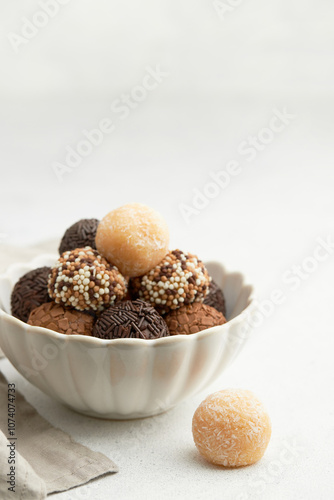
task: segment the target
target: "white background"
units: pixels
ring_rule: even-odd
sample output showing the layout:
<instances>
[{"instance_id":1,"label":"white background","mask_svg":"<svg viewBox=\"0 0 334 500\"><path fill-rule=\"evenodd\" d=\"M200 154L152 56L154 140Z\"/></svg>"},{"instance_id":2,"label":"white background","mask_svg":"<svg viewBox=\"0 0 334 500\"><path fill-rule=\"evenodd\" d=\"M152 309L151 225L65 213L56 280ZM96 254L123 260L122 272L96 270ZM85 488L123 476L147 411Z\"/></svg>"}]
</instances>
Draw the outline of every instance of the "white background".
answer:
<instances>
[{"instance_id":1,"label":"white background","mask_svg":"<svg viewBox=\"0 0 334 500\"><path fill-rule=\"evenodd\" d=\"M334 237L333 218L334 10L331 0L252 0L220 2L226 6L240 4L218 14L212 0L144 0L138 2L71 0L30 39L13 50L13 34L22 36L23 25L41 11L40 1L2 0L0 8L1 43L0 114L1 167L0 202L0 243L25 245L60 235L80 217L100 217L113 208L135 200L151 205L164 214L171 228L171 245L197 253L204 260L219 259L230 269L245 271L263 301L276 288L281 288L287 300L256 331L253 342L210 389L160 417L134 422L102 422L77 415L52 401L28 384L3 360L0 367L44 416L81 442L112 457L121 471L91 485L59 495L59 499L93 498L268 499L331 499L334 495L332 476L334 439L333 408L333 288L334 252L311 270L310 258L318 245L317 238ZM208 393L227 387L250 388L262 398L272 416L273 436L264 460L251 468L223 471L200 460L192 443L191 420L195 408ZM113 120L116 129L75 168L59 181L54 171L55 162L64 163L67 146L75 148L84 137L83 130L92 130L104 117ZM111 108L112 103L142 83L148 68L159 66L169 75L123 120ZM239 173L187 222L179 206L183 203L193 207L196 188L202 193L209 188L210 173L224 170L231 159L239 163ZM275 109L293 116L280 132L275 132L252 160L238 149L253 136L268 137L263 130L271 123ZM294 265L307 266L296 290L282 278ZM289 464L281 460L288 445L296 450Z\"/></svg>"}]
</instances>

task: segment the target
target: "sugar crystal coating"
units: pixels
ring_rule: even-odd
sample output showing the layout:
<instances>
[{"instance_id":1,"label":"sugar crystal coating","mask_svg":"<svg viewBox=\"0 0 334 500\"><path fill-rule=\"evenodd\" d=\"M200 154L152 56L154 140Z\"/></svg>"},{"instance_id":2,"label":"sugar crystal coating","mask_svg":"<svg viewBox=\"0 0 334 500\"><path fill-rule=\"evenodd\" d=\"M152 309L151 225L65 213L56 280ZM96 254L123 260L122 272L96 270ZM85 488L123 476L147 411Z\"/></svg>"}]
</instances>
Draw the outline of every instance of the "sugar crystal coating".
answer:
<instances>
[{"instance_id":1,"label":"sugar crystal coating","mask_svg":"<svg viewBox=\"0 0 334 500\"><path fill-rule=\"evenodd\" d=\"M215 326L224 324L226 320L222 313L211 307L199 302L195 302L191 304L172 311L166 315L164 317L171 335L185 334L183 335L193 334Z\"/></svg>"},{"instance_id":2,"label":"sugar crystal coating","mask_svg":"<svg viewBox=\"0 0 334 500\"><path fill-rule=\"evenodd\" d=\"M117 266L120 271L125 275L130 277L142 275L158 264L168 251L169 235L168 227L162 216L151 208L139 203L132 203L116 209L107 214L101 221L97 229L96 240L96 247L100 253L111 263Z\"/></svg>"},{"instance_id":3,"label":"sugar crystal coating","mask_svg":"<svg viewBox=\"0 0 334 500\"><path fill-rule=\"evenodd\" d=\"M130 280L131 292L134 297L138 297L148 302L151 302L161 314L167 313L184 305L188 305L194 302L202 302L208 292L209 283L211 279L202 261L195 255L183 252L177 249L169 252L159 264L152 269L145 275Z\"/></svg>"},{"instance_id":4,"label":"sugar crystal coating","mask_svg":"<svg viewBox=\"0 0 334 500\"><path fill-rule=\"evenodd\" d=\"M261 459L268 445L271 434L271 424L270 419L263 405L251 391L236 389L227 389L208 396L198 407L193 417L192 428L194 441L201 455L210 462L228 467L238 467L252 464Z\"/></svg>"},{"instance_id":5,"label":"sugar crystal coating","mask_svg":"<svg viewBox=\"0 0 334 500\"><path fill-rule=\"evenodd\" d=\"M33 309L50 300L48 293L48 278L52 268L45 266L32 270L21 277L14 287L11 296L11 309L13 316L14 316L22 321L27 322L30 313Z\"/></svg>"},{"instance_id":6,"label":"sugar crystal coating","mask_svg":"<svg viewBox=\"0 0 334 500\"><path fill-rule=\"evenodd\" d=\"M59 248L59 253L60 255L66 251L73 250L77 248L82 248L88 246L93 247L91 248L96 249L95 242L96 233L99 222L99 219L81 219L67 229L62 238Z\"/></svg>"},{"instance_id":7,"label":"sugar crystal coating","mask_svg":"<svg viewBox=\"0 0 334 500\"><path fill-rule=\"evenodd\" d=\"M121 302L108 308L98 319L93 330L93 336L106 339L125 338L153 339L168 336L169 334L167 326L164 320L150 304L138 299L134 301L129 300Z\"/></svg>"},{"instance_id":8,"label":"sugar crystal coating","mask_svg":"<svg viewBox=\"0 0 334 500\"><path fill-rule=\"evenodd\" d=\"M56 304L55 302L48 302L36 308L31 312L28 320L28 324L41 327L47 328L63 334L72 335L76 334L87 335L91 335L94 320L92 315L72 309L66 308L60 304Z\"/></svg>"},{"instance_id":9,"label":"sugar crystal coating","mask_svg":"<svg viewBox=\"0 0 334 500\"><path fill-rule=\"evenodd\" d=\"M48 285L49 296L57 303L61 303L66 306L74 308L81 311L88 310L100 312L124 297L127 291L127 284L126 280L116 267L107 262L98 252L90 247L87 247L65 252L61 255L52 270Z\"/></svg>"}]
</instances>

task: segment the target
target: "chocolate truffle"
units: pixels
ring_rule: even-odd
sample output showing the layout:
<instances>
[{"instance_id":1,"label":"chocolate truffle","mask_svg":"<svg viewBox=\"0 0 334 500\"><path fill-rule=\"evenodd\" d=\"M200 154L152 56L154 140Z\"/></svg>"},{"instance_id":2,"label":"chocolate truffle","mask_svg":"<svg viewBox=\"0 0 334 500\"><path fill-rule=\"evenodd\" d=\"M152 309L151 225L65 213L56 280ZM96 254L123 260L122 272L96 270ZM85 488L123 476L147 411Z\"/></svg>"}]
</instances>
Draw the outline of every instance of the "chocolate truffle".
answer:
<instances>
[{"instance_id":1,"label":"chocolate truffle","mask_svg":"<svg viewBox=\"0 0 334 500\"><path fill-rule=\"evenodd\" d=\"M167 253L169 241L169 231L166 223L162 216L151 208L139 203L132 203L116 209L107 214L101 221L98 227L96 237L96 249L111 263L117 266L122 273L130 277L143 275L160 262Z\"/></svg>"},{"instance_id":2,"label":"chocolate truffle","mask_svg":"<svg viewBox=\"0 0 334 500\"><path fill-rule=\"evenodd\" d=\"M13 316L25 322L27 322L30 313L33 309L50 300L48 293L48 277L51 271L51 267L41 267L27 273L19 279L19 280L15 285L11 295L11 310Z\"/></svg>"},{"instance_id":3,"label":"chocolate truffle","mask_svg":"<svg viewBox=\"0 0 334 500\"><path fill-rule=\"evenodd\" d=\"M210 395L198 407L193 417L192 429L195 445L203 457L211 463L227 467L238 467L253 464L262 458L270 440L271 434L271 424L269 416L263 405L251 391L238 389L226 389Z\"/></svg>"},{"instance_id":4,"label":"chocolate truffle","mask_svg":"<svg viewBox=\"0 0 334 500\"><path fill-rule=\"evenodd\" d=\"M207 294L209 285L211 279L202 261L198 259L195 255L177 250L169 252L163 260L155 267L143 276L131 279L131 292L133 297L142 299L153 304L161 314L167 313L184 305L187 305L193 302L202 302Z\"/></svg>"},{"instance_id":5,"label":"chocolate truffle","mask_svg":"<svg viewBox=\"0 0 334 500\"><path fill-rule=\"evenodd\" d=\"M54 301L81 311L100 311L120 300L125 296L127 290L126 281L118 269L110 264L95 250L90 247L86 247L65 252L61 255L56 264L52 269L48 285L49 295Z\"/></svg>"},{"instance_id":6,"label":"chocolate truffle","mask_svg":"<svg viewBox=\"0 0 334 500\"><path fill-rule=\"evenodd\" d=\"M225 316L226 316L226 311L225 298L223 292L214 280L211 280L209 287L208 293L204 300L203 304L210 306L214 308Z\"/></svg>"},{"instance_id":7,"label":"chocolate truffle","mask_svg":"<svg viewBox=\"0 0 334 500\"><path fill-rule=\"evenodd\" d=\"M195 303L185 306L171 312L164 317L170 333L170 335L186 334L186 335L195 333L215 326L224 324L226 321L225 317L220 312L213 308L202 303L195 302Z\"/></svg>"},{"instance_id":8,"label":"chocolate truffle","mask_svg":"<svg viewBox=\"0 0 334 500\"><path fill-rule=\"evenodd\" d=\"M59 255L66 251L73 250L77 248L82 248L88 246L96 250L95 242L95 238L99 220L95 219L81 219L67 229L61 241L59 248Z\"/></svg>"},{"instance_id":9,"label":"chocolate truffle","mask_svg":"<svg viewBox=\"0 0 334 500\"><path fill-rule=\"evenodd\" d=\"M47 328L63 334L72 335L76 334L87 335L91 335L94 321L93 316L89 314L66 308L60 304L56 304L55 302L50 302L43 304L36 308L31 312L28 320L28 324L41 327Z\"/></svg>"},{"instance_id":10,"label":"chocolate truffle","mask_svg":"<svg viewBox=\"0 0 334 500\"><path fill-rule=\"evenodd\" d=\"M164 320L150 304L139 299L136 300L120 302L114 306L109 307L106 311L103 312L96 322L93 331L93 336L105 339L130 338L149 339L154 339L168 336L169 334L167 326Z\"/></svg>"}]
</instances>

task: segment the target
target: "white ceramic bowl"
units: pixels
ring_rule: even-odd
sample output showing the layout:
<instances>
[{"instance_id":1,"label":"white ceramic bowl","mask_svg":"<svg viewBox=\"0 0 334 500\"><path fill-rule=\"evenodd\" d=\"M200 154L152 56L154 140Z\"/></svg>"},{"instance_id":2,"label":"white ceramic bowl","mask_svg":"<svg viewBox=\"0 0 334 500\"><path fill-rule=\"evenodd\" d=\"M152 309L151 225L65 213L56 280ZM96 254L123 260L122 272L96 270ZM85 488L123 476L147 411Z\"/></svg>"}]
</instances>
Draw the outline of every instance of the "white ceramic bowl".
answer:
<instances>
[{"instance_id":1,"label":"white ceramic bowl","mask_svg":"<svg viewBox=\"0 0 334 500\"><path fill-rule=\"evenodd\" d=\"M13 286L22 275L35 268L46 265L52 266L57 259L56 255L43 255L26 264L17 264L10 267L6 273L0 277L0 346L9 360L23 376L42 391L71 408L81 413L96 417L115 419L140 418L163 412L190 396L205 388L216 379L239 353L250 333L249 320L254 309L253 288L245 283L244 277L239 273L229 273L217 262L206 263L209 272L225 292L228 323L195 334L173 336L155 340L129 339L106 340L78 335L67 336L44 328L30 326L10 315L10 297Z\"/></svg>"}]
</instances>

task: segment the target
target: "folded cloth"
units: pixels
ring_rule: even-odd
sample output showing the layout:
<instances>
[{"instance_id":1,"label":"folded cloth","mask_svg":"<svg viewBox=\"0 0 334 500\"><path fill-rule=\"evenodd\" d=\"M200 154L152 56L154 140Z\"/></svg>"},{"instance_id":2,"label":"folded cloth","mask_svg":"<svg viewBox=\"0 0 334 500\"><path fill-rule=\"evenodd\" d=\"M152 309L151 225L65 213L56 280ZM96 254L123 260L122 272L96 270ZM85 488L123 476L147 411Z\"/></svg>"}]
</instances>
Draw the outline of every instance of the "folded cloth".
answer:
<instances>
[{"instance_id":1,"label":"folded cloth","mask_svg":"<svg viewBox=\"0 0 334 500\"><path fill-rule=\"evenodd\" d=\"M16 388L7 391L10 386L0 371L0 427L2 434L0 442L1 476L0 496L1 500L7 498L12 499L16 497L8 489L10 483L4 484L3 480L10 471L8 460L11 445L17 460L15 466L18 475L15 481L17 489L22 494L16 498L31 500L45 498L45 494L53 493L67 490L86 483L92 479L119 471L117 466L108 458L100 453L91 450L73 440L68 434L54 427L37 413ZM15 422L15 426L9 422Z\"/></svg>"},{"instance_id":2,"label":"folded cloth","mask_svg":"<svg viewBox=\"0 0 334 500\"><path fill-rule=\"evenodd\" d=\"M4 434L0 430L0 461L1 465L0 470L0 497L2 500L11 499L22 499L41 500L46 497L46 486L44 481L37 475L29 464L16 450L16 440L8 440Z\"/></svg>"}]
</instances>

